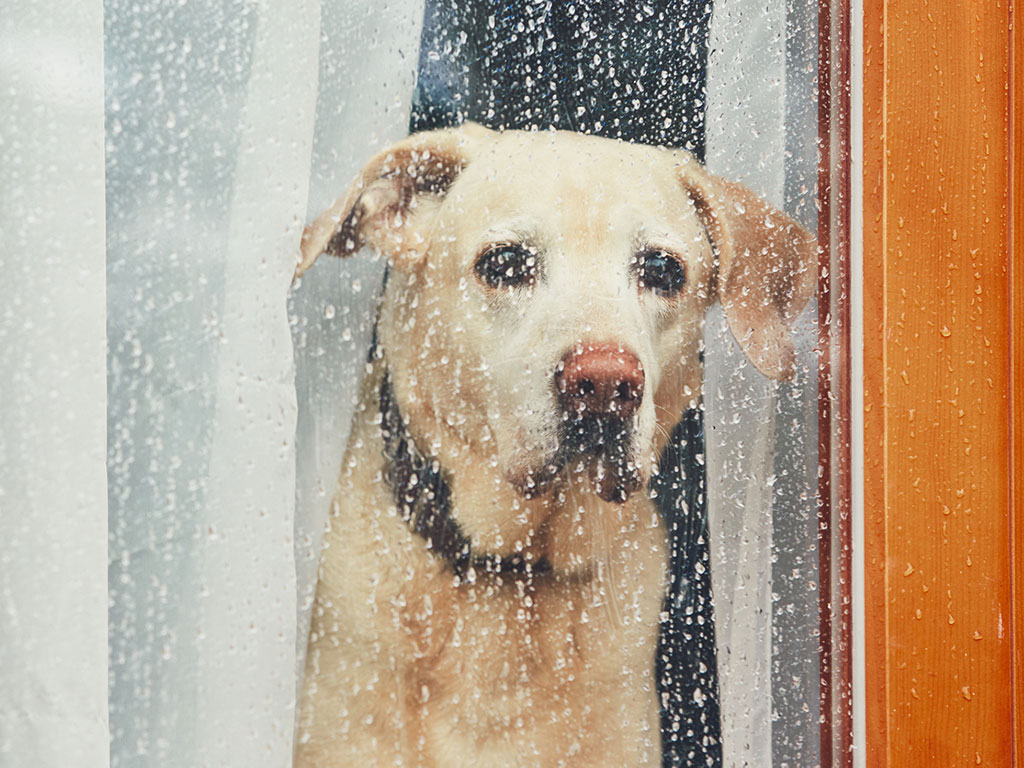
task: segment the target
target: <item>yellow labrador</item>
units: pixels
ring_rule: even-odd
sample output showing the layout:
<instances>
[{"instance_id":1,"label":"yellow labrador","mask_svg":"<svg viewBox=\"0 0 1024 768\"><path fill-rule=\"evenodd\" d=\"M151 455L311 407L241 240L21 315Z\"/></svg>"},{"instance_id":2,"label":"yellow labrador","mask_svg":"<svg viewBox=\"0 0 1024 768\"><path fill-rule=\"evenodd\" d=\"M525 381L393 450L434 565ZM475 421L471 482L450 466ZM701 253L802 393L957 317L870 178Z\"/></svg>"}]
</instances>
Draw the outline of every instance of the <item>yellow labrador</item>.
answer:
<instances>
[{"instance_id":1,"label":"yellow labrador","mask_svg":"<svg viewBox=\"0 0 1024 768\"><path fill-rule=\"evenodd\" d=\"M494 132L468 123L460 129L417 134L373 158L347 192L304 233L300 275L323 253L348 257L366 244L388 257L391 272L381 301L376 334L326 535L306 667L296 761L301 768L345 766L658 766L661 750L654 658L666 578L667 533L645 488L674 423L700 399L702 326L708 305L720 300L737 341L764 375L783 378L793 366L792 322L814 292L815 242L808 232L743 187L713 177L689 154L563 132Z\"/></svg>"}]
</instances>

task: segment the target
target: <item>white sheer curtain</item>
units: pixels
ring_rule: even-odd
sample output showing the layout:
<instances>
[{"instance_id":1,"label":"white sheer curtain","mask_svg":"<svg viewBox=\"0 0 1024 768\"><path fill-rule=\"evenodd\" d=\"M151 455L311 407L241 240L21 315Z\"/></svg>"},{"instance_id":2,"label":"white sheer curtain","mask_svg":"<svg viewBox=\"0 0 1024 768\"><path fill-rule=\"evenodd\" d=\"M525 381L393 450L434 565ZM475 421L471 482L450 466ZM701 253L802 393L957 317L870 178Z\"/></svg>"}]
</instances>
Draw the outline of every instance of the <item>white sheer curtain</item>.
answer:
<instances>
[{"instance_id":1,"label":"white sheer curtain","mask_svg":"<svg viewBox=\"0 0 1024 768\"><path fill-rule=\"evenodd\" d=\"M105 395L105 290L102 54L102 5L13 0L0 16L0 233L0 585L0 765L54 768L72 763L87 768L106 766L108 751L107 703Z\"/></svg>"},{"instance_id":2,"label":"white sheer curtain","mask_svg":"<svg viewBox=\"0 0 1024 768\"><path fill-rule=\"evenodd\" d=\"M707 323L708 349L705 385L712 575L719 668L724 766L763 766L771 752L771 582L772 514L770 478L776 407L775 384L761 376L745 357L728 330L723 313L716 306ZM715 4L709 48L706 164L711 171L743 182L777 206L782 207L785 176L785 4L767 5L747 0L718 0Z\"/></svg>"},{"instance_id":3,"label":"white sheer curtain","mask_svg":"<svg viewBox=\"0 0 1024 768\"><path fill-rule=\"evenodd\" d=\"M816 374L814 309L807 310L797 332L798 374L795 383L779 385L762 377L744 356L729 331L720 308L716 307L708 318L705 394L712 574L719 670L724 764L727 768L779 764L815 764L817 717L810 721L810 739L795 718L777 724L780 705L778 671L802 664L812 691L808 701L816 707L816 604L801 605L804 638L782 637L772 618L783 587L772 581L778 548L772 538L780 517L810 519L810 532L795 536L787 527L782 547L798 547L797 559L803 563L806 581L813 581L817 563L815 514ZM813 205L816 127L813 70L816 60L816 11L803 9L801 3L765 3L754 0L715 0L709 48L706 165L713 172L742 182L813 229L816 221ZM795 476L784 495L776 486L780 473ZM790 443L782 463L780 439ZM793 424L777 421L784 411ZM787 643L800 651L785 652ZM803 157L810 151L809 168Z\"/></svg>"},{"instance_id":4,"label":"white sheer curtain","mask_svg":"<svg viewBox=\"0 0 1024 768\"><path fill-rule=\"evenodd\" d=\"M297 584L295 558L295 451L296 391L287 299L306 210L316 107L321 15L320 0L200 2L177 6L111 0L106 6L108 265L110 352L110 460L111 684L112 764L119 766L287 766L291 762L295 698Z\"/></svg>"},{"instance_id":5,"label":"white sheer curtain","mask_svg":"<svg viewBox=\"0 0 1024 768\"><path fill-rule=\"evenodd\" d=\"M205 514L208 535L201 535L197 720L197 764L205 766L282 766L291 763L295 703L296 577L294 553L294 442L296 415L295 381L286 299L303 225L315 113L321 0L299 0L289 3L266 0L259 9L233 182L224 259L224 300L219 325L221 343L216 372L216 396Z\"/></svg>"}]
</instances>

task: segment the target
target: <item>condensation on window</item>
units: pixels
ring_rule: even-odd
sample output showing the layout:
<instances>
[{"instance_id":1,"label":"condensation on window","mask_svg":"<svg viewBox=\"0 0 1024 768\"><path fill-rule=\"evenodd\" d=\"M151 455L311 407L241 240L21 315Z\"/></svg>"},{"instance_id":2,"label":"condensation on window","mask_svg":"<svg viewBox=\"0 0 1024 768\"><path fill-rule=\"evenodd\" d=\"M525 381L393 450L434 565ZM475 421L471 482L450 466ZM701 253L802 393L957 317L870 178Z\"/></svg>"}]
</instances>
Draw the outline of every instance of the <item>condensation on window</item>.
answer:
<instances>
[{"instance_id":1,"label":"condensation on window","mask_svg":"<svg viewBox=\"0 0 1024 768\"><path fill-rule=\"evenodd\" d=\"M169 4L108 0L105 21L111 764L116 765L820 765L831 754L830 643L832 549L823 528L820 379L819 275L819 2L527 0L322 0L289 9L249 2Z\"/></svg>"}]
</instances>

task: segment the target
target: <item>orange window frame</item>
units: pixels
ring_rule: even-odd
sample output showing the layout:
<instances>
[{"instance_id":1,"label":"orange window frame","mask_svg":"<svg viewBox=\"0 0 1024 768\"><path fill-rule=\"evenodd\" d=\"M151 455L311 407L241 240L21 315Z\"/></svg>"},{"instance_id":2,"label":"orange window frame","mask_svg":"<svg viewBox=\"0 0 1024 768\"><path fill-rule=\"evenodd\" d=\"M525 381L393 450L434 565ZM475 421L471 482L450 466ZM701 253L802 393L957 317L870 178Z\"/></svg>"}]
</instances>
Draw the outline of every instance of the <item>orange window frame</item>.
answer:
<instances>
[{"instance_id":1,"label":"orange window frame","mask_svg":"<svg viewBox=\"0 0 1024 768\"><path fill-rule=\"evenodd\" d=\"M865 726L867 766L1024 766L1024 417L1024 215L1024 3L1020 0L864 0L863 28L864 525L865 597Z\"/></svg>"}]
</instances>

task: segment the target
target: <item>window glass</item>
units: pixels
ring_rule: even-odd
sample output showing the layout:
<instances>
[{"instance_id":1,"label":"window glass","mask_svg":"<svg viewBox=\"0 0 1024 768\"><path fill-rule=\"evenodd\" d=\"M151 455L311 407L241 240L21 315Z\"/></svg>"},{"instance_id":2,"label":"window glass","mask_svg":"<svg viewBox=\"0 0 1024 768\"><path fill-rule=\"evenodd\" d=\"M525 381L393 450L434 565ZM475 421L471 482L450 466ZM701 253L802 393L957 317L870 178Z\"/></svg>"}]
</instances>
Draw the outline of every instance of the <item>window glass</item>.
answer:
<instances>
[{"instance_id":1,"label":"window glass","mask_svg":"<svg viewBox=\"0 0 1024 768\"><path fill-rule=\"evenodd\" d=\"M325 0L290 11L241 1L167 6L111 0L105 5L111 757L113 765L294 764L516 764L831 765L844 673L838 666L843 534L831 521L841 502L838 418L825 404L841 387L838 261L833 163L832 67L828 3L733 0L602 2L587 0Z\"/></svg>"}]
</instances>

